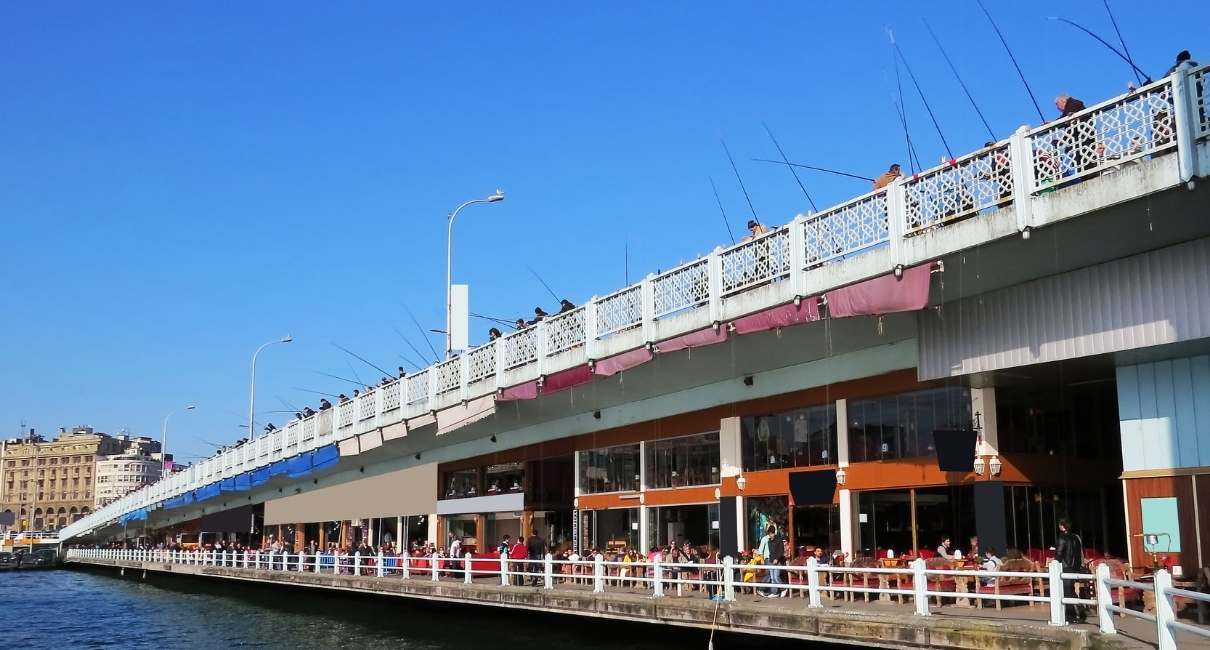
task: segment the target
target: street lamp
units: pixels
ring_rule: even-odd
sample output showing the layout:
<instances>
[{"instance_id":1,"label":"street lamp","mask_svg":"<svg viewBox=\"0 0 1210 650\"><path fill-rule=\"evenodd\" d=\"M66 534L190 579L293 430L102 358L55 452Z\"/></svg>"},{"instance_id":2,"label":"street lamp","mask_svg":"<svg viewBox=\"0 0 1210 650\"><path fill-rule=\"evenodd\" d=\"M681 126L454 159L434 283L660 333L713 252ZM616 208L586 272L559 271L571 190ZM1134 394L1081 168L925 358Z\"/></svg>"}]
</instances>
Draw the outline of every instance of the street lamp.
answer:
<instances>
[{"instance_id":1,"label":"street lamp","mask_svg":"<svg viewBox=\"0 0 1210 650\"><path fill-rule=\"evenodd\" d=\"M277 340L267 342L258 347L252 356L251 365L250 399L248 429L250 438L255 437L254 430L255 387L256 373L256 363L259 353L267 347L274 344L289 344L293 339L289 334Z\"/></svg>"},{"instance_id":2,"label":"street lamp","mask_svg":"<svg viewBox=\"0 0 1210 650\"><path fill-rule=\"evenodd\" d=\"M172 411L165 416L162 423L161 448L161 478L165 477L167 473L166 454L166 441L167 429L169 418L177 411ZM191 403L183 407L183 410L188 411L194 410L197 407Z\"/></svg>"},{"instance_id":3,"label":"street lamp","mask_svg":"<svg viewBox=\"0 0 1210 650\"><path fill-rule=\"evenodd\" d=\"M452 231L454 221L461 210L470 205L478 203L490 203L501 202L504 198L503 190L497 189L494 194L482 199L475 199L464 202L448 215L447 220L447 318L445 331L446 341L445 358L450 358L452 354Z\"/></svg>"}]
</instances>

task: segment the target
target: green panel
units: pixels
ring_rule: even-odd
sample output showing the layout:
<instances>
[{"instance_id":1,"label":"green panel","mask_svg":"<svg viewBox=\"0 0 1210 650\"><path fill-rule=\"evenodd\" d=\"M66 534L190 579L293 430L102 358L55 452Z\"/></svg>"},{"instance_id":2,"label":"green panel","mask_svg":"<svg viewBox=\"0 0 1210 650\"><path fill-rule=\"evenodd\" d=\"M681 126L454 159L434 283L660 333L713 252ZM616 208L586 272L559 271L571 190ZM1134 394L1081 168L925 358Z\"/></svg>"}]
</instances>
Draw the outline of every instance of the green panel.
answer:
<instances>
[{"instance_id":1,"label":"green panel","mask_svg":"<svg viewBox=\"0 0 1210 650\"><path fill-rule=\"evenodd\" d=\"M1157 543L1153 546L1147 545L1144 537L1144 548L1149 552L1181 552L1178 512L1178 503L1176 497L1141 498L1142 524L1142 535L1159 535ZM1169 538L1172 542L1169 548Z\"/></svg>"}]
</instances>

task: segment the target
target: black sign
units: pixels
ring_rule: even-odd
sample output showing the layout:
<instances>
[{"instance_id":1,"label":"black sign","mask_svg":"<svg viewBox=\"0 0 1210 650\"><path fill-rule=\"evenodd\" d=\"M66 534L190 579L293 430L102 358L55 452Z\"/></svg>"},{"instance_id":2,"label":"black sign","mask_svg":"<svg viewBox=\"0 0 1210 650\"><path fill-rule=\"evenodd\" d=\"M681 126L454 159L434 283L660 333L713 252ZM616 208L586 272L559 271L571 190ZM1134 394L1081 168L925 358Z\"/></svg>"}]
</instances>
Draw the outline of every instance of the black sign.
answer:
<instances>
[{"instance_id":1,"label":"black sign","mask_svg":"<svg viewBox=\"0 0 1210 650\"><path fill-rule=\"evenodd\" d=\"M837 483L836 470L820 470L816 471L793 472L789 474L789 487L796 506L832 504Z\"/></svg>"},{"instance_id":2,"label":"black sign","mask_svg":"<svg viewBox=\"0 0 1210 650\"><path fill-rule=\"evenodd\" d=\"M943 471L964 472L973 471L977 438L977 432L970 429L939 429L934 431L934 439L937 452L937 458L939 469Z\"/></svg>"}]
</instances>

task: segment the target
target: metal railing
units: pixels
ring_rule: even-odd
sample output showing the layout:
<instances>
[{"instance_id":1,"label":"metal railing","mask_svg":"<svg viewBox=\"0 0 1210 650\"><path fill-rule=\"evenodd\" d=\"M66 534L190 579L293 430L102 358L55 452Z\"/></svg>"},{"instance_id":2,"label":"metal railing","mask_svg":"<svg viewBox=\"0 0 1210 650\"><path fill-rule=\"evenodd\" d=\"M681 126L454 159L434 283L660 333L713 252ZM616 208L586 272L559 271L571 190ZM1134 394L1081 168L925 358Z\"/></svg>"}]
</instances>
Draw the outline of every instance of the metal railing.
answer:
<instances>
[{"instance_id":1,"label":"metal railing","mask_svg":"<svg viewBox=\"0 0 1210 650\"><path fill-rule=\"evenodd\" d=\"M999 208L1015 207L1018 228L1029 227L1033 203L1048 191L1137 160L1176 149L1183 179L1196 170L1195 140L1210 135L1210 118L1207 114L1206 79L1210 66L1194 69L1187 66L1171 76L1042 127L1020 129L1009 139L815 214L803 215L759 237L717 250L703 257L590 301L581 307L512 333L396 381L310 418L330 418L310 437L308 420L284 428L302 435L287 439L283 429L250 440L256 451L226 465L212 460L199 462L186 481L132 493L64 528L65 539L114 521L120 515L312 448L493 393L498 390L650 343L655 336L673 336L748 313L734 311L762 306L736 299L773 287L773 291L758 294L769 308L792 297L806 298L806 287L830 281L823 267L888 247L899 252L911 238L969 220L994 218ZM700 312L700 316L679 322L684 332L655 327L658 320ZM886 259L888 273L896 264L923 263L926 259L905 259L897 252Z\"/></svg>"}]
</instances>

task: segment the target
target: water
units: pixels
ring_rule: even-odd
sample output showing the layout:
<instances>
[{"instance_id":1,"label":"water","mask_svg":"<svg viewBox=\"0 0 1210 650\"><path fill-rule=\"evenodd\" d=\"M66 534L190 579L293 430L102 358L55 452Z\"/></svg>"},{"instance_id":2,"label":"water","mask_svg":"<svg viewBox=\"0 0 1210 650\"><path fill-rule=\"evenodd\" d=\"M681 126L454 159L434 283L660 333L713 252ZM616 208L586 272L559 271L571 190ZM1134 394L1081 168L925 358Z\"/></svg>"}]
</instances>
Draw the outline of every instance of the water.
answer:
<instances>
[{"instance_id":1,"label":"water","mask_svg":"<svg viewBox=\"0 0 1210 650\"><path fill-rule=\"evenodd\" d=\"M7 648L63 647L152 649L173 648L340 648L410 650L430 649L525 650L577 649L592 650L706 650L708 631L481 607L447 605L397 598L149 574L145 580L134 570L119 578L116 569L0 572L0 630ZM716 650L820 650L827 645L719 633L714 640Z\"/></svg>"}]
</instances>

